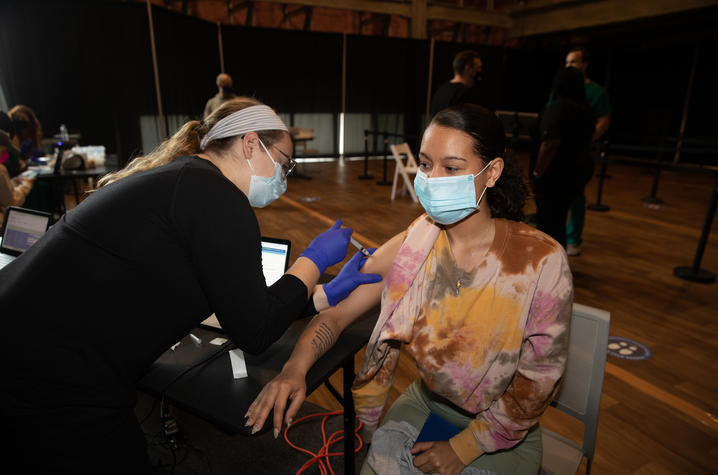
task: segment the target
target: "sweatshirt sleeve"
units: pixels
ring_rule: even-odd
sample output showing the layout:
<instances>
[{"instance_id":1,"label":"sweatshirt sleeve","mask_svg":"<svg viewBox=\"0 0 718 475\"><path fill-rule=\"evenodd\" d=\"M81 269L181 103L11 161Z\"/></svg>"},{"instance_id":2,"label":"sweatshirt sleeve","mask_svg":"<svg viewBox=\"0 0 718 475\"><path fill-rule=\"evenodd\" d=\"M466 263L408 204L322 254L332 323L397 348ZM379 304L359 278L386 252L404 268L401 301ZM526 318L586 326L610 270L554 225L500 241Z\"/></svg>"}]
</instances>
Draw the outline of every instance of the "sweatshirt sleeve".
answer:
<instances>
[{"instance_id":1,"label":"sweatshirt sleeve","mask_svg":"<svg viewBox=\"0 0 718 475\"><path fill-rule=\"evenodd\" d=\"M24 202L32 187L32 182L25 180L23 180L21 184L17 185L13 182L6 167L4 165L0 165L0 207L13 206L21 206Z\"/></svg>"},{"instance_id":2,"label":"sweatshirt sleeve","mask_svg":"<svg viewBox=\"0 0 718 475\"><path fill-rule=\"evenodd\" d=\"M450 440L450 444L461 460L467 465L482 454L510 448L521 442L530 428L535 425L555 395L566 365L573 298L572 279L565 254L562 249L558 249L547 257L542 266L530 308L521 348L517 370L507 390L462 431Z\"/></svg>"},{"instance_id":3,"label":"sweatshirt sleeve","mask_svg":"<svg viewBox=\"0 0 718 475\"><path fill-rule=\"evenodd\" d=\"M260 353L280 337L289 325L302 314L307 302L308 291L303 282L294 276L286 274L271 286L267 287L262 268L261 253L261 237L257 220L245 195L232 183L214 170L187 167L180 173L175 188L171 212L181 244L186 250L210 307L233 342L241 349L250 353Z\"/></svg>"},{"instance_id":4,"label":"sweatshirt sleeve","mask_svg":"<svg viewBox=\"0 0 718 475\"><path fill-rule=\"evenodd\" d=\"M352 390L357 418L364 424L368 433L372 433L378 427L380 419L387 402L389 394L393 384L400 354L400 347L397 342L397 346L389 348L386 356L376 374L369 381L362 383L355 383Z\"/></svg>"}]
</instances>

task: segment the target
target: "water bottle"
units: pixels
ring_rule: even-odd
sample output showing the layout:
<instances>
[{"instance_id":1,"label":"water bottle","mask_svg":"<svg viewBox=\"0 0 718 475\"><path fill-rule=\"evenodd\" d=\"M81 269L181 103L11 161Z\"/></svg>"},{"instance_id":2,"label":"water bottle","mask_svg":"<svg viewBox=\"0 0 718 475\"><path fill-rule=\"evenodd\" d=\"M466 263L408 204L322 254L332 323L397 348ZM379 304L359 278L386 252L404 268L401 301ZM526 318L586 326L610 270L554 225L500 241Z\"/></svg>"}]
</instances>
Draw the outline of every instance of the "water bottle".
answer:
<instances>
[{"instance_id":1,"label":"water bottle","mask_svg":"<svg viewBox=\"0 0 718 475\"><path fill-rule=\"evenodd\" d=\"M68 130L65 124L61 124L60 129L60 137L62 142L69 142L69 135Z\"/></svg>"}]
</instances>

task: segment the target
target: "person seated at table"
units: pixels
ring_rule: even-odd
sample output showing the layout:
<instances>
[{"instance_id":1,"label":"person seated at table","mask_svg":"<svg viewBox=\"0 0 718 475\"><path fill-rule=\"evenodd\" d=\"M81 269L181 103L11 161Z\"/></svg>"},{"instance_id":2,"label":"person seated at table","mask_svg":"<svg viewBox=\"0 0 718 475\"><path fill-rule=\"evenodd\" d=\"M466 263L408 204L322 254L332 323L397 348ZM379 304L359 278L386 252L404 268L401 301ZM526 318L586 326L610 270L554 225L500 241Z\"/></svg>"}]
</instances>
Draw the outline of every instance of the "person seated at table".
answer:
<instances>
[{"instance_id":1,"label":"person seated at table","mask_svg":"<svg viewBox=\"0 0 718 475\"><path fill-rule=\"evenodd\" d=\"M23 171L23 164L20 159L20 150L16 147L14 139L15 137L15 130L11 120L7 113L0 111L0 163L4 164L11 178L15 177Z\"/></svg>"},{"instance_id":2,"label":"person seated at table","mask_svg":"<svg viewBox=\"0 0 718 475\"><path fill-rule=\"evenodd\" d=\"M500 120L491 112L477 105L462 104L438 112L425 132L421 144L415 188L426 213L414 221L407 230L390 239L369 258L363 269L383 275L384 282L359 287L336 307L320 312L308 326L279 376L265 386L249 409L247 423L260 429L272 408L274 430L291 421L305 397L307 371L349 323L381 301L381 312L367 347L364 363L354 382L354 400L368 440L374 439L361 473L408 473L412 465L425 473L459 474L466 467L503 474L539 472L541 443L537 422L556 392L565 367L573 293L572 278L563 247L547 235L521 222L526 193L520 172L511 159L504 156L505 136ZM420 376L392 405L377 430L393 382L402 345L415 362ZM430 412L456 426L458 433L448 440L414 443Z\"/></svg>"},{"instance_id":3,"label":"person seated at table","mask_svg":"<svg viewBox=\"0 0 718 475\"><path fill-rule=\"evenodd\" d=\"M20 178L16 176L19 171L19 152L12 143L11 134L13 129L8 115L0 110L0 229L4 220L5 212L8 206L21 206L24 202L26 197L31 190L34 180Z\"/></svg>"},{"instance_id":4,"label":"person seated at table","mask_svg":"<svg viewBox=\"0 0 718 475\"><path fill-rule=\"evenodd\" d=\"M14 140L16 145L20 150L21 160L26 161L30 161L38 157L45 155L41 145L42 137L42 129L41 124L34 112L30 107L23 105L15 105L8 113L12 121L15 132Z\"/></svg>"},{"instance_id":5,"label":"person seated at table","mask_svg":"<svg viewBox=\"0 0 718 475\"><path fill-rule=\"evenodd\" d=\"M135 383L159 356L214 312L228 337L242 350L257 354L276 341L309 304L322 308L338 301L363 282L376 282L381 277L359 273L361 261L356 259L326 287L314 288L324 269L345 259L352 229L341 227L341 220L313 240L282 278L268 288L262 273L260 228L252 207L266 207L286 191L286 176L294 166L287 127L269 107L253 99L237 99L224 103L204 121L190 121L150 154L133 159L124 169L101 178L100 188L59 220L33 246L0 271L0 323L8 336L0 348L0 419L11 440L0 447L3 462L10 467L22 463L24 473L151 473L146 444L133 410L136 398Z\"/></svg>"}]
</instances>

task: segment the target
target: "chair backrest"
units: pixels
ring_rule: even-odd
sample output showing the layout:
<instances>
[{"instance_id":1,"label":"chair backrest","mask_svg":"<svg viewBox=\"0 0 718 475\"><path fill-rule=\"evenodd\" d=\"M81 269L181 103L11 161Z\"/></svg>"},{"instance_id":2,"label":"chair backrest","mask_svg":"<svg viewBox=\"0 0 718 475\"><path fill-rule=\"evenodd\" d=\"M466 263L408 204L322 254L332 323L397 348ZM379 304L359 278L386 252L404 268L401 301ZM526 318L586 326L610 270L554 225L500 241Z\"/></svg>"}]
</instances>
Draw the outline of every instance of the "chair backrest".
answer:
<instances>
[{"instance_id":1,"label":"chair backrest","mask_svg":"<svg viewBox=\"0 0 718 475\"><path fill-rule=\"evenodd\" d=\"M572 312L568 358L561 389L552 404L560 410L582 421L584 425L584 433L582 449L584 455L591 461L594 453L601 395L604 376L609 331L610 315L607 311L580 304L574 303Z\"/></svg>"},{"instance_id":2,"label":"chair backrest","mask_svg":"<svg viewBox=\"0 0 718 475\"><path fill-rule=\"evenodd\" d=\"M407 142L399 144L391 144L390 146L392 153L394 157L397 162L402 164L405 169L408 173L416 173L418 170L418 165ZM403 163L401 156L405 154L407 158L406 163Z\"/></svg>"}]
</instances>

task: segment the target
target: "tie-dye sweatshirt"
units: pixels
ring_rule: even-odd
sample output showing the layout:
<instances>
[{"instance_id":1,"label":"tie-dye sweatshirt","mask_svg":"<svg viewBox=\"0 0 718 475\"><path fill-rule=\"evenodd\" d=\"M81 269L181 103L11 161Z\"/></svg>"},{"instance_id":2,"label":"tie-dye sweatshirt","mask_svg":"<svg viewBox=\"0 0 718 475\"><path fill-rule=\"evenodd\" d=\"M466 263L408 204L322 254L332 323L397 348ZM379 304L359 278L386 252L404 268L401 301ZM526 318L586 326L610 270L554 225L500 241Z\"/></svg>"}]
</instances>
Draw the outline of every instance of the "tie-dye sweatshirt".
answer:
<instances>
[{"instance_id":1,"label":"tie-dye sweatshirt","mask_svg":"<svg viewBox=\"0 0 718 475\"><path fill-rule=\"evenodd\" d=\"M572 278L564 250L557 242L539 231L518 222L496 219L494 241L478 267L470 273L456 266L445 231L423 215L411 225L384 284L381 312L369 343L363 365L354 383L353 393L359 418L370 427L377 426L392 385L402 343L415 361L422 379L431 391L476 417L468 427L449 441L461 460L467 465L482 454L512 447L522 441L529 428L535 425L554 395L565 367L573 295Z\"/></svg>"}]
</instances>

